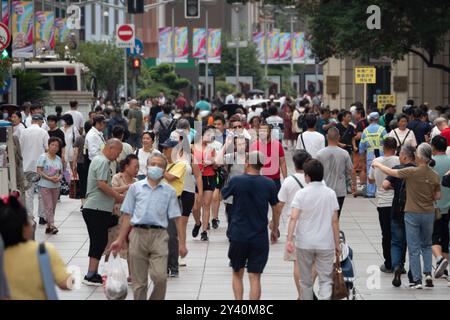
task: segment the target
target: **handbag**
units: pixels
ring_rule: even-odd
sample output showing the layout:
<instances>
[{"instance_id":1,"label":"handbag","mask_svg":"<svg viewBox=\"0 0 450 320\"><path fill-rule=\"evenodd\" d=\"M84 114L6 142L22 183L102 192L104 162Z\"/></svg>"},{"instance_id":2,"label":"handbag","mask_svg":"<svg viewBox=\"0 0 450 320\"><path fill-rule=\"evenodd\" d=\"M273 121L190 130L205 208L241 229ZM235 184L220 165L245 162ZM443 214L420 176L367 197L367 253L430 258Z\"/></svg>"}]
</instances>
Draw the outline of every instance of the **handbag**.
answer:
<instances>
[{"instance_id":1,"label":"handbag","mask_svg":"<svg viewBox=\"0 0 450 320\"><path fill-rule=\"evenodd\" d=\"M60 195L65 196L69 195L70 193L70 187L64 175L62 177L60 188Z\"/></svg>"},{"instance_id":2,"label":"handbag","mask_svg":"<svg viewBox=\"0 0 450 320\"><path fill-rule=\"evenodd\" d=\"M336 257L336 262L334 263L334 267L332 277L333 282L331 299L334 300L340 300L346 298L348 299L348 289L346 283L345 283L339 256Z\"/></svg>"},{"instance_id":3,"label":"handbag","mask_svg":"<svg viewBox=\"0 0 450 320\"><path fill-rule=\"evenodd\" d=\"M81 188L80 181L78 180L71 180L69 186L69 198L74 199L81 199Z\"/></svg>"},{"instance_id":4,"label":"handbag","mask_svg":"<svg viewBox=\"0 0 450 320\"><path fill-rule=\"evenodd\" d=\"M50 262L50 258L48 254L44 243L40 243L38 249L37 255L38 255L39 266L42 279L47 299L48 300L58 300L58 298L55 287L55 283Z\"/></svg>"}]
</instances>

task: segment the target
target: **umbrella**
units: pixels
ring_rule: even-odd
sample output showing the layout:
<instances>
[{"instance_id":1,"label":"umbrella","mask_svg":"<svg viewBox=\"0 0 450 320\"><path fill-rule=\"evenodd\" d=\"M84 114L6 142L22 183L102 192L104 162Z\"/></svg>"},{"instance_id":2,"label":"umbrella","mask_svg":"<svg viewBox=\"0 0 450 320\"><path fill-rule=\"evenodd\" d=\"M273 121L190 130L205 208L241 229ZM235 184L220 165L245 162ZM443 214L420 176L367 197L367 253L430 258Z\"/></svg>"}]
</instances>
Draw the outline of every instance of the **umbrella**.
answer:
<instances>
[{"instance_id":1,"label":"umbrella","mask_svg":"<svg viewBox=\"0 0 450 320\"><path fill-rule=\"evenodd\" d=\"M227 112L228 116L228 118L235 114L236 113L236 109L241 108L242 108L242 106L238 104L226 104L219 108L219 110L222 112Z\"/></svg>"},{"instance_id":2,"label":"umbrella","mask_svg":"<svg viewBox=\"0 0 450 320\"><path fill-rule=\"evenodd\" d=\"M246 108L256 105L259 105L263 103L267 103L271 101L268 99L254 99L252 100L248 100L242 105Z\"/></svg>"},{"instance_id":3,"label":"umbrella","mask_svg":"<svg viewBox=\"0 0 450 320\"><path fill-rule=\"evenodd\" d=\"M249 91L248 90L248 94L253 95L257 94L260 95L264 94L265 92L261 90L257 89L253 89Z\"/></svg>"}]
</instances>

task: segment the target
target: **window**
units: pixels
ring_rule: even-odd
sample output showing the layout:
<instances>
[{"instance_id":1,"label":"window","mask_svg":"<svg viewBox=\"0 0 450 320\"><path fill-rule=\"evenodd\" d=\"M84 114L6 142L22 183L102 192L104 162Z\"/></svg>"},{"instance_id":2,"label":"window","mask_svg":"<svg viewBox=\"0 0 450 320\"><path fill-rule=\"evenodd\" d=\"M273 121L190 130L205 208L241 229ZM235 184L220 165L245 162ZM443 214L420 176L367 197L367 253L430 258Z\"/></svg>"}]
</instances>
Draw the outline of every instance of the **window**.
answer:
<instances>
[{"instance_id":1,"label":"window","mask_svg":"<svg viewBox=\"0 0 450 320\"><path fill-rule=\"evenodd\" d=\"M74 74L73 76L54 76L54 90L65 91L77 91L77 78Z\"/></svg>"},{"instance_id":2,"label":"window","mask_svg":"<svg viewBox=\"0 0 450 320\"><path fill-rule=\"evenodd\" d=\"M96 5L92 5L90 6L91 18L91 35L95 35L96 33L96 21L95 17L96 15Z\"/></svg>"}]
</instances>

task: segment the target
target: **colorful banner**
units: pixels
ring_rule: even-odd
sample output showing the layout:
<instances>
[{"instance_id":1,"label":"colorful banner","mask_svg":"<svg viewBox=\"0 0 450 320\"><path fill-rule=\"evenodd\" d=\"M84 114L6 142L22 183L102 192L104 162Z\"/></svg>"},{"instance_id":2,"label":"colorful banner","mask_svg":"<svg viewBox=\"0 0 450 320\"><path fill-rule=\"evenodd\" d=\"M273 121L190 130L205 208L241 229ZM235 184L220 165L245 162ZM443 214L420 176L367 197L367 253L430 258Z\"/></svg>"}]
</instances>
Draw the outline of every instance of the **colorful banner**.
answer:
<instances>
[{"instance_id":1,"label":"colorful banner","mask_svg":"<svg viewBox=\"0 0 450 320\"><path fill-rule=\"evenodd\" d=\"M33 3L30 1L12 1L12 24L13 46L13 56L19 58L28 58L33 56L33 28L34 22L33 7Z\"/></svg>"},{"instance_id":2,"label":"colorful banner","mask_svg":"<svg viewBox=\"0 0 450 320\"><path fill-rule=\"evenodd\" d=\"M280 32L279 49L279 63L282 64L290 64L291 62L291 33L283 32L281 34Z\"/></svg>"},{"instance_id":3,"label":"colorful banner","mask_svg":"<svg viewBox=\"0 0 450 320\"><path fill-rule=\"evenodd\" d=\"M9 25L9 21L10 13L8 5L8 1L2 1L2 22L6 25L8 26Z\"/></svg>"},{"instance_id":4,"label":"colorful banner","mask_svg":"<svg viewBox=\"0 0 450 320\"><path fill-rule=\"evenodd\" d=\"M206 53L206 29L204 28L194 28L193 31L193 51L192 58L195 59L202 59L205 57Z\"/></svg>"},{"instance_id":5,"label":"colorful banner","mask_svg":"<svg viewBox=\"0 0 450 320\"><path fill-rule=\"evenodd\" d=\"M172 62L172 28L170 27L161 27L163 28L159 28L159 58L161 62Z\"/></svg>"},{"instance_id":6,"label":"colorful banner","mask_svg":"<svg viewBox=\"0 0 450 320\"><path fill-rule=\"evenodd\" d=\"M208 41L206 41L206 28L195 28L193 34L193 58L199 60L198 63L206 63L206 52L208 49L208 63L213 64L220 64L221 62L222 43L221 42L221 29L216 29L210 28L208 34Z\"/></svg>"},{"instance_id":7,"label":"colorful banner","mask_svg":"<svg viewBox=\"0 0 450 320\"><path fill-rule=\"evenodd\" d=\"M271 64L278 64L279 62L279 53L280 53L279 49L280 33L278 32L269 32L267 35L267 44L266 44L268 47L267 51L267 55L268 63Z\"/></svg>"},{"instance_id":8,"label":"colorful banner","mask_svg":"<svg viewBox=\"0 0 450 320\"><path fill-rule=\"evenodd\" d=\"M265 64L265 49L264 44L265 36L264 32L254 32L253 35L253 42L256 46L257 51L258 55L258 60L259 60L261 64Z\"/></svg>"},{"instance_id":9,"label":"colorful banner","mask_svg":"<svg viewBox=\"0 0 450 320\"><path fill-rule=\"evenodd\" d=\"M48 49L46 50L54 49L55 43L55 29L54 13L50 11L37 11L36 14L36 50L37 54L41 53L43 48Z\"/></svg>"},{"instance_id":10,"label":"colorful banner","mask_svg":"<svg viewBox=\"0 0 450 320\"><path fill-rule=\"evenodd\" d=\"M64 42L67 38L69 36L70 32L69 28L67 26L67 19L65 18L57 18L53 21L55 21L54 26L54 34L55 42Z\"/></svg>"},{"instance_id":11,"label":"colorful banner","mask_svg":"<svg viewBox=\"0 0 450 320\"><path fill-rule=\"evenodd\" d=\"M186 27L176 27L175 30L175 61L178 63L187 63L188 61L189 50L188 39L188 28Z\"/></svg>"},{"instance_id":12,"label":"colorful banner","mask_svg":"<svg viewBox=\"0 0 450 320\"><path fill-rule=\"evenodd\" d=\"M294 63L303 63L305 56L305 47L304 32L295 32L293 38L292 51Z\"/></svg>"}]
</instances>

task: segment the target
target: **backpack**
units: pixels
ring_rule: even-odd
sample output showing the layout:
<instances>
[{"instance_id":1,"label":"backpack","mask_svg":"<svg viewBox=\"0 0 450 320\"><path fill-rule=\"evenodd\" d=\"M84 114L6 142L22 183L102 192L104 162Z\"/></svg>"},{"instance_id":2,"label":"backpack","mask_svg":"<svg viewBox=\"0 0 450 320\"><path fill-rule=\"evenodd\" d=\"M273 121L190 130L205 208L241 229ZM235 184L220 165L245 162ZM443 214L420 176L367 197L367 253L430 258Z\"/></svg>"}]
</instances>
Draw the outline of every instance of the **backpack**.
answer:
<instances>
[{"instance_id":1,"label":"backpack","mask_svg":"<svg viewBox=\"0 0 450 320\"><path fill-rule=\"evenodd\" d=\"M166 127L163 123L161 119L157 120L160 124L161 128L158 135L158 143L161 149L161 144L162 144L167 140L170 138L171 133L175 130L177 121L176 120L172 120L168 126Z\"/></svg>"},{"instance_id":2,"label":"backpack","mask_svg":"<svg viewBox=\"0 0 450 320\"><path fill-rule=\"evenodd\" d=\"M297 119L297 126L301 131L301 132L305 131L306 124L305 121L305 114L297 110L297 112L299 112L299 117Z\"/></svg>"}]
</instances>

